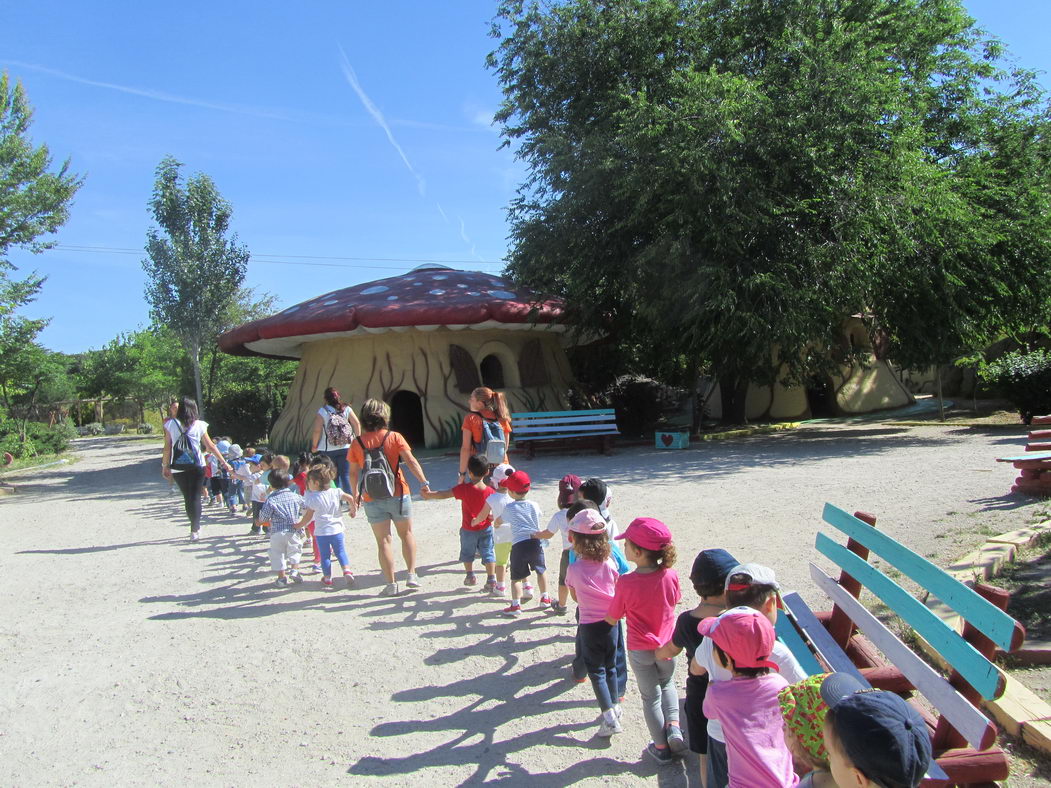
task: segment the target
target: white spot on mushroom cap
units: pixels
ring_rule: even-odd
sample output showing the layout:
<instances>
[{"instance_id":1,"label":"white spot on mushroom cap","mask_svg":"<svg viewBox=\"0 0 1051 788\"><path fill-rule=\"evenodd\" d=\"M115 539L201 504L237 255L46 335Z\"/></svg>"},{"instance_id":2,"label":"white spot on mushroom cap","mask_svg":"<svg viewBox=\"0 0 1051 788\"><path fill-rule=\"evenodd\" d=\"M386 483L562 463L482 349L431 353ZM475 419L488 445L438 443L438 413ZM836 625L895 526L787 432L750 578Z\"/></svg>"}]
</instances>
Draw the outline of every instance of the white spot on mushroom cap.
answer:
<instances>
[{"instance_id":1,"label":"white spot on mushroom cap","mask_svg":"<svg viewBox=\"0 0 1051 788\"><path fill-rule=\"evenodd\" d=\"M429 294L436 295L444 295L446 291L441 289L433 289L429 291Z\"/></svg>"},{"instance_id":2,"label":"white spot on mushroom cap","mask_svg":"<svg viewBox=\"0 0 1051 788\"><path fill-rule=\"evenodd\" d=\"M298 310L301 306L297 305L284 310L282 314L290 314Z\"/></svg>"},{"instance_id":3,"label":"white spot on mushroom cap","mask_svg":"<svg viewBox=\"0 0 1051 788\"><path fill-rule=\"evenodd\" d=\"M395 295L390 295L392 296L388 296L386 300L391 301L396 301L399 297Z\"/></svg>"},{"instance_id":4,"label":"white spot on mushroom cap","mask_svg":"<svg viewBox=\"0 0 1051 788\"><path fill-rule=\"evenodd\" d=\"M496 298L507 299L514 299L517 297L515 293L503 290L489 290L489 294Z\"/></svg>"},{"instance_id":5,"label":"white spot on mushroom cap","mask_svg":"<svg viewBox=\"0 0 1051 788\"><path fill-rule=\"evenodd\" d=\"M434 281L435 280L444 280L448 278L447 275L439 274L433 276Z\"/></svg>"},{"instance_id":6,"label":"white spot on mushroom cap","mask_svg":"<svg viewBox=\"0 0 1051 788\"><path fill-rule=\"evenodd\" d=\"M459 288L465 289L469 286L468 285L461 283L460 283L455 286Z\"/></svg>"},{"instance_id":7,"label":"white spot on mushroom cap","mask_svg":"<svg viewBox=\"0 0 1051 788\"><path fill-rule=\"evenodd\" d=\"M361 295L372 295L382 293L387 291L390 289L386 286L381 285L377 285L365 289L361 291Z\"/></svg>"},{"instance_id":8,"label":"white spot on mushroom cap","mask_svg":"<svg viewBox=\"0 0 1051 788\"><path fill-rule=\"evenodd\" d=\"M329 306L338 304L340 302L336 299L332 299L324 302L323 303L324 306Z\"/></svg>"}]
</instances>

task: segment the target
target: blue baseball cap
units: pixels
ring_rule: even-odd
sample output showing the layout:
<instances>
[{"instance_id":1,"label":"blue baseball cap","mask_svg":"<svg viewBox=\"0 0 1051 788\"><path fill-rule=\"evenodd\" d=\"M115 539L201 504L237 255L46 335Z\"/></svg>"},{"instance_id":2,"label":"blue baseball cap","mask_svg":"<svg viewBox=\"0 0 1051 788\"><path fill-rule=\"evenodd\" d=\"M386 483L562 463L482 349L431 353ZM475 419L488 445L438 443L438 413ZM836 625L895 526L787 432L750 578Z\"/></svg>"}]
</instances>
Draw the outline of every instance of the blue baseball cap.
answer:
<instances>
[{"instance_id":1,"label":"blue baseball cap","mask_svg":"<svg viewBox=\"0 0 1051 788\"><path fill-rule=\"evenodd\" d=\"M829 716L842 749L854 766L876 785L891 788L919 785L926 773L932 757L931 738L926 723L916 709L895 693L866 688L850 673L832 673L822 682L820 693L830 710Z\"/></svg>"},{"instance_id":2,"label":"blue baseball cap","mask_svg":"<svg viewBox=\"0 0 1051 788\"><path fill-rule=\"evenodd\" d=\"M699 585L722 588L730 570L740 564L728 551L718 548L702 550L695 558L689 576L691 580Z\"/></svg>"},{"instance_id":3,"label":"blue baseball cap","mask_svg":"<svg viewBox=\"0 0 1051 788\"><path fill-rule=\"evenodd\" d=\"M255 464L259 464L262 459L262 455L257 454L250 456L246 456L242 459Z\"/></svg>"}]
</instances>

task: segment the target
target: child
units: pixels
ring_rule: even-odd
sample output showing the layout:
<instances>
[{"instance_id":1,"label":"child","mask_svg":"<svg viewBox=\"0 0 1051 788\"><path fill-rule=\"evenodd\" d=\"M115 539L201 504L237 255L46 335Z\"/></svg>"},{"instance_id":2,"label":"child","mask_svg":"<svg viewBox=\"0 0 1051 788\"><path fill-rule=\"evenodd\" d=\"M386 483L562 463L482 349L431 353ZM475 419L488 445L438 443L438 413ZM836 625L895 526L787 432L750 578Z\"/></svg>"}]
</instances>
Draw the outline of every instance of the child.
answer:
<instances>
[{"instance_id":1,"label":"child","mask_svg":"<svg viewBox=\"0 0 1051 788\"><path fill-rule=\"evenodd\" d=\"M745 564L734 567L726 577L726 605L731 610L741 608L760 612L772 625L776 624L779 586L773 570L757 564ZM718 721L708 718L708 788L725 788L728 783L726 742L722 728ZM706 640L697 648L690 672L696 675L708 675L712 682L732 679L732 675L721 667L715 659L711 642ZM789 649L779 641L775 641L770 657L771 661L778 665L780 674L790 683L801 681L808 676Z\"/></svg>"},{"instance_id":2,"label":"child","mask_svg":"<svg viewBox=\"0 0 1051 788\"><path fill-rule=\"evenodd\" d=\"M511 590L511 604L501 612L508 617L517 617L521 614L522 584L529 576L531 572L535 572L538 586L542 594L538 607L544 609L550 606L551 600L547 593L545 574L546 568L543 542L533 537L540 532L541 509L535 502L524 500L532 483L525 471L516 471L505 479L504 485L512 499L503 507L502 518L510 527L512 536L512 546L510 556Z\"/></svg>"},{"instance_id":3,"label":"child","mask_svg":"<svg viewBox=\"0 0 1051 788\"><path fill-rule=\"evenodd\" d=\"M828 706L823 732L825 745L829 756L831 773L836 785L846 788L878 788L884 786L915 788L924 778L932 757L931 742L927 727L919 713L898 695L890 692L866 689L850 674L834 673L825 678L821 686L821 694Z\"/></svg>"},{"instance_id":4,"label":"child","mask_svg":"<svg viewBox=\"0 0 1051 788\"><path fill-rule=\"evenodd\" d=\"M657 652L657 659L673 659L685 649L688 665L694 658L695 653L703 638L697 630L698 623L705 618L719 615L726 609L725 584L727 575L738 563L727 551L720 549L706 549L697 554L691 570L690 579L700 600L696 607L679 615L670 641L665 643ZM702 707L709 680L708 674L697 676L688 673L684 709L689 737L689 749L699 755L700 786L707 786L707 758L708 746L707 723Z\"/></svg>"},{"instance_id":5,"label":"child","mask_svg":"<svg viewBox=\"0 0 1051 788\"><path fill-rule=\"evenodd\" d=\"M758 611L748 608L734 608L716 617L705 618L698 626L699 633L711 640L717 664L733 675L733 680L713 682L709 685L703 706L704 716L720 722L726 741L729 781L730 788L752 788L756 786L794 788L799 781L793 770L792 758L785 744L777 693L789 684L777 671L777 665L769 659L776 639L773 624Z\"/></svg>"},{"instance_id":6,"label":"child","mask_svg":"<svg viewBox=\"0 0 1051 788\"><path fill-rule=\"evenodd\" d=\"M269 527L270 541L269 552L272 570L277 573L276 584L280 586L287 586L290 580L295 583L302 583L303 579L298 570L303 540L303 534L298 523L304 504L303 499L289 487L290 479L286 471L272 470L269 474L269 482L272 489L260 511L259 518L261 523L267 523Z\"/></svg>"},{"instance_id":7,"label":"child","mask_svg":"<svg viewBox=\"0 0 1051 788\"><path fill-rule=\"evenodd\" d=\"M292 467L290 475L295 486L300 495L305 496L307 491L307 473L312 463L311 455L305 452L301 452ZM306 527L307 540L313 552L314 560L311 570L315 574L321 571L321 559L317 541L315 537L315 525L312 520Z\"/></svg>"},{"instance_id":8,"label":"child","mask_svg":"<svg viewBox=\"0 0 1051 788\"><path fill-rule=\"evenodd\" d=\"M455 498L461 502L461 519L459 560L463 563L465 571L464 586L475 586L477 579L473 569L474 557L479 555L487 573L487 578L483 591L492 596L497 595L497 585L495 573L495 554L491 518L477 519L489 496L497 492L483 481L489 473L489 465L484 454L471 455L467 462L469 480L444 491L431 491L428 487L420 491L424 500L436 500Z\"/></svg>"},{"instance_id":9,"label":"child","mask_svg":"<svg viewBox=\"0 0 1051 788\"><path fill-rule=\"evenodd\" d=\"M674 628L674 608L682 597L677 574L672 568L677 557L670 532L665 524L655 518L641 517L632 521L622 534L614 538L624 539L626 559L637 566L634 571L620 578L606 621L615 626L623 616L628 616L627 656L642 695L644 716L652 739L646 751L659 763L665 763L686 750L678 720L678 694L673 681L674 661L656 658L656 650L669 640Z\"/></svg>"},{"instance_id":10,"label":"child","mask_svg":"<svg viewBox=\"0 0 1051 788\"><path fill-rule=\"evenodd\" d=\"M575 515L568 523L569 538L578 560L567 567L565 583L578 607L579 615L577 634L581 652L602 716L597 736L605 739L622 732L617 669L617 652L620 633L619 621L612 625L606 620L620 573L612 558L604 520L596 510L584 509Z\"/></svg>"},{"instance_id":11,"label":"child","mask_svg":"<svg viewBox=\"0 0 1051 788\"><path fill-rule=\"evenodd\" d=\"M318 464L305 471L308 490L305 495L305 508L297 528L304 529L308 523L313 527L315 540L320 549L320 569L322 573L322 589L328 590L333 587L331 568L331 554L335 554L343 572L347 588L354 588L355 581L345 549L342 505L344 501L348 503L351 517L356 516L356 505L352 496L332 485L336 474L325 465Z\"/></svg>"},{"instance_id":12,"label":"child","mask_svg":"<svg viewBox=\"0 0 1051 788\"><path fill-rule=\"evenodd\" d=\"M815 674L802 681L783 688L778 695L783 724L783 734L786 745L797 767L804 766L805 776L800 780L798 788L836 788L828 762L828 754L823 737L824 724L828 707L820 692L822 683L827 674Z\"/></svg>"},{"instance_id":13,"label":"child","mask_svg":"<svg viewBox=\"0 0 1051 788\"><path fill-rule=\"evenodd\" d=\"M244 486L244 478L240 470L247 465L242 456L242 448L236 444L231 444L229 451L229 461L233 470L230 476L228 500L230 514L236 514L236 508L238 501L243 509L245 505Z\"/></svg>"},{"instance_id":14,"label":"child","mask_svg":"<svg viewBox=\"0 0 1051 788\"><path fill-rule=\"evenodd\" d=\"M569 592L566 582L567 571L570 563L571 547L571 539L569 535L567 510L577 499L577 493L581 485L579 477L570 474L563 477L559 483L559 493L557 502L558 510L552 517L544 531L540 532L538 538L552 538L556 533L561 535L563 548L560 559L558 582L558 595L557 602L552 603L551 610L559 615L567 613L566 603Z\"/></svg>"},{"instance_id":15,"label":"child","mask_svg":"<svg viewBox=\"0 0 1051 788\"><path fill-rule=\"evenodd\" d=\"M244 483L244 493L246 501L242 511L244 514L248 514L252 511L251 502L251 498L253 483L251 477L252 470L247 463L258 462L258 456L254 447L248 445L243 449L242 456L246 463L241 472L241 477Z\"/></svg>"},{"instance_id":16,"label":"child","mask_svg":"<svg viewBox=\"0 0 1051 788\"><path fill-rule=\"evenodd\" d=\"M505 505L512 500L504 486L507 477L514 473L515 469L507 463L496 465L490 477L490 484L495 488L495 492L487 497L485 504L472 521L472 525L479 523L488 517L492 519L493 529L496 585L492 596L503 597L506 592L505 577L508 570L511 548L511 528L503 522L502 515Z\"/></svg>"},{"instance_id":17,"label":"child","mask_svg":"<svg viewBox=\"0 0 1051 788\"><path fill-rule=\"evenodd\" d=\"M599 512L607 523L609 538L616 539L621 532L609 509L612 501L612 492L610 486L600 478L592 477L581 482L578 491L578 500L585 500L590 501L596 505Z\"/></svg>"},{"instance_id":18,"label":"child","mask_svg":"<svg viewBox=\"0 0 1051 788\"><path fill-rule=\"evenodd\" d=\"M256 455L248 461L250 470L250 479L252 483L252 491L251 495L253 522L249 535L266 535L260 516L261 510L267 499L267 476L272 466L273 457L269 452L262 455Z\"/></svg>"}]
</instances>

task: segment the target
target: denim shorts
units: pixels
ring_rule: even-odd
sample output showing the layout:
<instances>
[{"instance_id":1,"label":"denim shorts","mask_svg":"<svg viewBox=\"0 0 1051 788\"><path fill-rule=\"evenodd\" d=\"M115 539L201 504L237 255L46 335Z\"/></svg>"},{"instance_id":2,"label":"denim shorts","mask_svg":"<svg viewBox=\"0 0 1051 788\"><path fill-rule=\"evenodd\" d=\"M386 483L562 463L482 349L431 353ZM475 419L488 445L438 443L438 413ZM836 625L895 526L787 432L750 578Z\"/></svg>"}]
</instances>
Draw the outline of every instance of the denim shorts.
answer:
<instances>
[{"instance_id":1,"label":"denim shorts","mask_svg":"<svg viewBox=\"0 0 1051 788\"><path fill-rule=\"evenodd\" d=\"M401 522L407 520L411 517L412 503L410 495L402 495L404 496L363 502L367 520L371 524L380 524L390 520Z\"/></svg>"},{"instance_id":2,"label":"denim shorts","mask_svg":"<svg viewBox=\"0 0 1051 788\"><path fill-rule=\"evenodd\" d=\"M491 526L481 530L474 530L460 529L460 547L459 562L472 562L478 554L483 563L495 563L495 555L492 528Z\"/></svg>"}]
</instances>

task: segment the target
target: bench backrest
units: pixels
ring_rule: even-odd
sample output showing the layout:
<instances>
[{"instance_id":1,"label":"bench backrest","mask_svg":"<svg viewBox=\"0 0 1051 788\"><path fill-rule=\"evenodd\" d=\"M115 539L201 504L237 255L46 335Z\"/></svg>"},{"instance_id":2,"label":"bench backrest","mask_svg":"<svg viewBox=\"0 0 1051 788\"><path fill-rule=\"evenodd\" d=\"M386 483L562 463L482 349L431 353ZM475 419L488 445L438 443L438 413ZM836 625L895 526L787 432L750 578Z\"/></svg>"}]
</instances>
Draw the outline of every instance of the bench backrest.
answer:
<instances>
[{"instance_id":1,"label":"bench backrest","mask_svg":"<svg viewBox=\"0 0 1051 788\"><path fill-rule=\"evenodd\" d=\"M931 646L954 671L948 682L909 649L857 600L857 587L842 581L838 583L812 564L811 576L836 604L829 629L836 632L836 618L845 616L867 636L938 709L964 739L979 750L991 746L996 731L972 704L980 698L991 700L1001 696L1005 688L1004 676L990 660L997 646L1007 651L1018 648L1024 639L1024 629L1003 610L966 585L864 521L828 503L823 512L824 522L850 537L846 548L820 532L815 540L818 551L838 565L851 582L865 586ZM966 622L962 635L901 586L865 559L869 551L936 597Z\"/></svg>"},{"instance_id":2,"label":"bench backrest","mask_svg":"<svg viewBox=\"0 0 1051 788\"><path fill-rule=\"evenodd\" d=\"M570 411L512 413L512 435L517 438L572 437L592 435L617 434L615 409L601 409Z\"/></svg>"}]
</instances>

